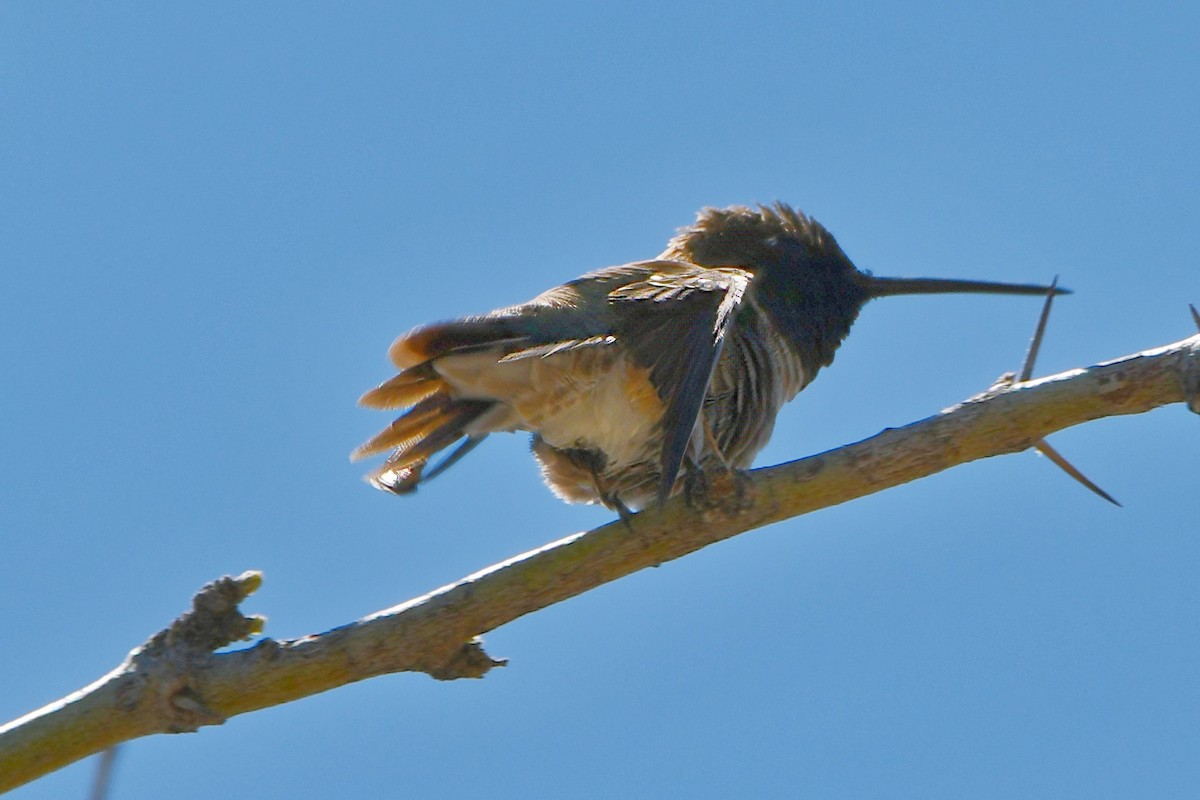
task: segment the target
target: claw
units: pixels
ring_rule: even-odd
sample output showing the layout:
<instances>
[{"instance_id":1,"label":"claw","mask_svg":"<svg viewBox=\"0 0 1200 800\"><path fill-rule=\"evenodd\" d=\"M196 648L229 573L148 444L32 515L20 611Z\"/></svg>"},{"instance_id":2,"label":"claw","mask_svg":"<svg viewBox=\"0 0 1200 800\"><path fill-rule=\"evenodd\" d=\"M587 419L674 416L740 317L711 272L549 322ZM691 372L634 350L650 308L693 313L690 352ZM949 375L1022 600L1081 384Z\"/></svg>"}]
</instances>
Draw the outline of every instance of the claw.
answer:
<instances>
[{"instance_id":1,"label":"claw","mask_svg":"<svg viewBox=\"0 0 1200 800\"><path fill-rule=\"evenodd\" d=\"M632 520L637 514L625 504L615 492L611 492L599 491L600 499L603 504L617 513L620 520L628 530L632 532Z\"/></svg>"},{"instance_id":2,"label":"claw","mask_svg":"<svg viewBox=\"0 0 1200 800\"><path fill-rule=\"evenodd\" d=\"M700 510L710 506L710 483L707 475L700 467L689 460L684 482L684 497L689 508Z\"/></svg>"},{"instance_id":3,"label":"claw","mask_svg":"<svg viewBox=\"0 0 1200 800\"><path fill-rule=\"evenodd\" d=\"M735 468L730 468L726 474L727 480L732 483L736 507L740 509L745 508L753 502L752 490L753 484L749 471Z\"/></svg>"}]
</instances>

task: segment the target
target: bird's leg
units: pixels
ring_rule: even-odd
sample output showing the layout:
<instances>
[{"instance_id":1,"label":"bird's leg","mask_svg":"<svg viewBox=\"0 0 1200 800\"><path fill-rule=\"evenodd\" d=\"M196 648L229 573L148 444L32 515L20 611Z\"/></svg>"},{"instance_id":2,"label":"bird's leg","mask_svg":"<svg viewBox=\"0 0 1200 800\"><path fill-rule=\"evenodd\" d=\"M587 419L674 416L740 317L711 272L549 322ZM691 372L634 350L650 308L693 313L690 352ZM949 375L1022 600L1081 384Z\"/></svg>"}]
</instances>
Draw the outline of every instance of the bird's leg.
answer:
<instances>
[{"instance_id":1,"label":"bird's leg","mask_svg":"<svg viewBox=\"0 0 1200 800\"><path fill-rule=\"evenodd\" d=\"M684 477L684 493L688 506L694 510L705 511L712 509L719 509L726 514L738 513L752 502L753 485L748 472L726 464L723 469L706 472L692 459L684 459L687 470Z\"/></svg>"},{"instance_id":2,"label":"bird's leg","mask_svg":"<svg viewBox=\"0 0 1200 800\"><path fill-rule=\"evenodd\" d=\"M727 472L734 472L734 469L725 458L717 441L715 434L712 429L705 414L701 411L700 418L707 448L715 455Z\"/></svg>"},{"instance_id":3,"label":"bird's leg","mask_svg":"<svg viewBox=\"0 0 1200 800\"><path fill-rule=\"evenodd\" d=\"M733 485L737 506L740 507L744 505L751 482L747 471L736 467L729 463L719 445L715 434L707 418L702 411L701 416L702 426L708 450L716 457L725 473L723 477ZM709 486L709 490L715 487Z\"/></svg>"},{"instance_id":4,"label":"bird's leg","mask_svg":"<svg viewBox=\"0 0 1200 800\"><path fill-rule=\"evenodd\" d=\"M688 507L695 509L702 509L712 505L709 501L709 479L700 465L689 455L684 458L685 473L684 478L684 494Z\"/></svg>"},{"instance_id":5,"label":"bird's leg","mask_svg":"<svg viewBox=\"0 0 1200 800\"><path fill-rule=\"evenodd\" d=\"M621 522L625 525L628 530L632 531L632 520L636 513L627 507L614 492L602 500L607 506L616 511Z\"/></svg>"},{"instance_id":6,"label":"bird's leg","mask_svg":"<svg viewBox=\"0 0 1200 800\"><path fill-rule=\"evenodd\" d=\"M590 465L593 483L597 496L605 506L617 512L620 519L625 525L627 529L632 530L631 522L636 512L632 511L620 498L615 489L602 476L602 465L594 458Z\"/></svg>"}]
</instances>

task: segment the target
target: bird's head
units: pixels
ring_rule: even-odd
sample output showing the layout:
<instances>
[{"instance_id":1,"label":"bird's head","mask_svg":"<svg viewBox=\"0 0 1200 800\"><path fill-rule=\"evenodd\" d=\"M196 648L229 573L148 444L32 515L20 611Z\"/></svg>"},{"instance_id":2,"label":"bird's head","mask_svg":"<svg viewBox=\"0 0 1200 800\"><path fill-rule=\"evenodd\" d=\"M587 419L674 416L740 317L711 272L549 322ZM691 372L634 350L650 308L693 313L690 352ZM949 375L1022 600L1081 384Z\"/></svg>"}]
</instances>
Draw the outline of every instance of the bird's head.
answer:
<instances>
[{"instance_id":1,"label":"bird's head","mask_svg":"<svg viewBox=\"0 0 1200 800\"><path fill-rule=\"evenodd\" d=\"M825 227L781 202L772 206L713 208L703 208L694 224L680 230L661 257L691 262L706 267L740 267L754 274L748 294L751 302L766 312L777 330L788 340L810 373L830 363L862 307L872 296L863 279L869 277L857 270Z\"/></svg>"},{"instance_id":2,"label":"bird's head","mask_svg":"<svg viewBox=\"0 0 1200 800\"><path fill-rule=\"evenodd\" d=\"M749 299L767 313L777 330L786 338L811 374L829 363L864 305L872 298L904 294L979 293L1042 295L1069 291L1046 286L932 278L881 278L857 269L823 225L779 201L771 206L714 208L703 208L693 224L680 230L660 258L688 261L706 267L739 267L755 274L748 292Z\"/></svg>"}]
</instances>

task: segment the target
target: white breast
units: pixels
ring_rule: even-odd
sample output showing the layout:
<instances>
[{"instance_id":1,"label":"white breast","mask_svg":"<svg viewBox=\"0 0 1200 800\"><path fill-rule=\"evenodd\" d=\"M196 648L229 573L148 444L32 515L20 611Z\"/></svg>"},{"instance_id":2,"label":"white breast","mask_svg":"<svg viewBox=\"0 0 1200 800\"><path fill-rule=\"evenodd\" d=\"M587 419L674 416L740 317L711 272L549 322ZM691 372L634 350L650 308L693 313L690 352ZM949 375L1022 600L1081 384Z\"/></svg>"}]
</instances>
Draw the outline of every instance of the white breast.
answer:
<instances>
[{"instance_id":1,"label":"white breast","mask_svg":"<svg viewBox=\"0 0 1200 800\"><path fill-rule=\"evenodd\" d=\"M466 432L473 434L519 430L538 432L547 443L556 448L593 448L607 454L609 470L647 460L646 446L654 437L661 414L661 404L644 368L630 362L614 344L601 344L539 357L500 361L496 352L455 355L438 360L434 366L455 391L456 397L497 400L502 404L472 424Z\"/></svg>"}]
</instances>

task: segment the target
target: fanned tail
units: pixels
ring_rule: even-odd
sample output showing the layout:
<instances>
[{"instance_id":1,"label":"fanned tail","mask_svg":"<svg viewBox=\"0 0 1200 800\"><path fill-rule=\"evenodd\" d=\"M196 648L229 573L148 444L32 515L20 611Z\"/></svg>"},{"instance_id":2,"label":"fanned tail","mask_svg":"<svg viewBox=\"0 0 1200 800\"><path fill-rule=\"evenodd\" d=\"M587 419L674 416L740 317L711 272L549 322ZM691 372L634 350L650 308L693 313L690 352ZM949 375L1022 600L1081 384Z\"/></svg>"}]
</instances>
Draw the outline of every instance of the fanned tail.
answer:
<instances>
[{"instance_id":1,"label":"fanned tail","mask_svg":"<svg viewBox=\"0 0 1200 800\"><path fill-rule=\"evenodd\" d=\"M432 362L428 361L406 370L362 395L359 400L359 404L366 407L378 409L393 409L409 407L427 398L436 392L445 390L445 383L433 368Z\"/></svg>"},{"instance_id":2,"label":"fanned tail","mask_svg":"<svg viewBox=\"0 0 1200 800\"><path fill-rule=\"evenodd\" d=\"M433 455L467 437L466 448L460 447L429 474L430 478L462 456L483 437L478 434L469 434L465 428L496 404L492 400L454 399L449 392L449 388L428 362L407 370L363 395L361 403L370 407L383 408L412 407L388 427L355 450L351 457L355 461L393 448L393 453L383 466L367 475L366 479L377 488L397 494L412 492L421 481L428 461Z\"/></svg>"},{"instance_id":3,"label":"fanned tail","mask_svg":"<svg viewBox=\"0 0 1200 800\"><path fill-rule=\"evenodd\" d=\"M493 406L494 402L483 400L456 400L443 392L438 392L417 403L412 409L355 451L351 458L358 459L394 448L395 451L381 467L366 476L368 481L377 488L397 494L403 494L415 490L431 457L467 436L472 448L480 437L471 435L464 429ZM456 452L448 458L455 460L462 454ZM442 471L439 466L433 473Z\"/></svg>"},{"instance_id":4,"label":"fanned tail","mask_svg":"<svg viewBox=\"0 0 1200 800\"><path fill-rule=\"evenodd\" d=\"M495 349L497 361L509 350L525 343L527 336L518 331L513 315L466 318L419 327L400 337L392 345L388 354L401 372L364 394L359 401L362 406L381 409L408 409L386 429L356 449L350 458L356 460L390 450L392 454L382 466L365 477L370 483L381 490L401 495L415 490L420 482L433 477L456 462L478 444L489 432L467 428L497 404L497 400L456 398L456 393L435 366L441 359ZM458 446L431 469L427 469L428 461L436 454L460 442Z\"/></svg>"}]
</instances>

